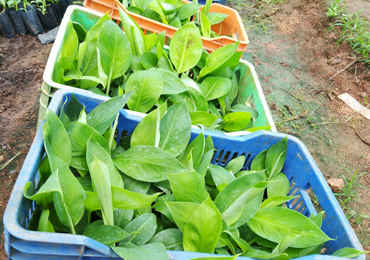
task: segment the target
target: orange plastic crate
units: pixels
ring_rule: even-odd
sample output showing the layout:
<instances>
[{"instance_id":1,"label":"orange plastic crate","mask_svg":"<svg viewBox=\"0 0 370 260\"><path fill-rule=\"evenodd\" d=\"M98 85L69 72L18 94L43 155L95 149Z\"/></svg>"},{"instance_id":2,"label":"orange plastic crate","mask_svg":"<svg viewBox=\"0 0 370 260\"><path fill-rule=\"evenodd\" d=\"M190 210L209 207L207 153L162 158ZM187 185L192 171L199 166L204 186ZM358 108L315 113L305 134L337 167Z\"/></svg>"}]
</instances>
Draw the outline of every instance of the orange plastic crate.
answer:
<instances>
[{"instance_id":1,"label":"orange plastic crate","mask_svg":"<svg viewBox=\"0 0 370 260\"><path fill-rule=\"evenodd\" d=\"M238 48L238 51L245 51L246 48L249 42L242 20L238 12L231 8L218 4L212 4L210 10L212 12L227 14L228 16L223 22L212 26L212 30L219 33L221 25L221 35L230 35L233 37L223 36L208 38L202 37L203 48L211 52L226 45L240 41ZM121 20L119 14L117 4L129 15L133 18L144 31L145 34L147 31L159 33L165 31L167 40L168 38L172 38L174 34L178 29L169 25L164 24L129 11L117 0L85 0L84 5L86 8L94 10L103 14L109 12L118 24ZM190 1L183 0L184 3L190 3Z\"/></svg>"}]
</instances>

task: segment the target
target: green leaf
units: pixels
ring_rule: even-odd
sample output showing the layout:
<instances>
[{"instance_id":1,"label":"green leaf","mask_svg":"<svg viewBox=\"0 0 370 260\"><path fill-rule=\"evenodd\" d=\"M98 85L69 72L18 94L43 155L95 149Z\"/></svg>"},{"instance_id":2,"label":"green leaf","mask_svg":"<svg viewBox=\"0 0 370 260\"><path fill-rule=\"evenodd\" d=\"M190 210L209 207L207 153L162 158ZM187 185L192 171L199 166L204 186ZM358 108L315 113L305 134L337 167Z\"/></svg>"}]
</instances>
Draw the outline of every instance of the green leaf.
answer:
<instances>
[{"instance_id":1,"label":"green leaf","mask_svg":"<svg viewBox=\"0 0 370 260\"><path fill-rule=\"evenodd\" d=\"M261 205L260 208L267 208L274 207L278 206L295 198L294 196L272 196L274 197L270 197L265 200L264 201Z\"/></svg>"},{"instance_id":2,"label":"green leaf","mask_svg":"<svg viewBox=\"0 0 370 260\"><path fill-rule=\"evenodd\" d=\"M205 141L204 134L202 133L192 141L187 147L181 158L179 158L179 161L185 166L187 166L187 157L188 157L191 152L192 154L193 160L193 164L196 169L200 163L200 161L204 151Z\"/></svg>"},{"instance_id":3,"label":"green leaf","mask_svg":"<svg viewBox=\"0 0 370 260\"><path fill-rule=\"evenodd\" d=\"M119 256L126 260L148 259L155 260L169 260L169 257L165 248L163 244L162 243L154 242L156 243L152 243L141 246L137 246L129 243L124 243L119 247L111 247Z\"/></svg>"},{"instance_id":4,"label":"green leaf","mask_svg":"<svg viewBox=\"0 0 370 260\"><path fill-rule=\"evenodd\" d=\"M146 182L139 181L132 178L122 173L121 173L125 186L124 188L127 190L138 193L145 194L148 192L150 185L150 183Z\"/></svg>"},{"instance_id":5,"label":"green leaf","mask_svg":"<svg viewBox=\"0 0 370 260\"><path fill-rule=\"evenodd\" d=\"M193 100L195 105L196 111L193 112L199 111L197 112L209 112L209 108L208 103L206 99L202 93L200 91L193 88L189 88L188 93L189 91L190 96Z\"/></svg>"},{"instance_id":6,"label":"green leaf","mask_svg":"<svg viewBox=\"0 0 370 260\"><path fill-rule=\"evenodd\" d=\"M127 93L126 95L120 96L115 97L104 102L99 105L92 110L87 116L87 123L92 127L98 131L99 133L104 134L107 130L112 124L115 119L117 114L125 105L127 101L130 97L131 93Z\"/></svg>"},{"instance_id":7,"label":"green leaf","mask_svg":"<svg viewBox=\"0 0 370 260\"><path fill-rule=\"evenodd\" d=\"M55 173L51 175L41 187L38 191L37 194L35 188L32 182L30 181L26 183L24 188L23 193L26 198L37 202L37 203L42 205L45 209L52 206L53 200L53 192L55 191L59 191L58 177L59 176Z\"/></svg>"},{"instance_id":8,"label":"green leaf","mask_svg":"<svg viewBox=\"0 0 370 260\"><path fill-rule=\"evenodd\" d=\"M206 2L202 10L202 14L206 15L207 16L209 14L210 8L212 4L212 0L206 0Z\"/></svg>"},{"instance_id":9,"label":"green leaf","mask_svg":"<svg viewBox=\"0 0 370 260\"><path fill-rule=\"evenodd\" d=\"M209 167L210 172L214 183L215 183L216 186L221 186L219 185L227 184L231 182L236 179L235 178L234 175L221 166L210 164Z\"/></svg>"},{"instance_id":10,"label":"green leaf","mask_svg":"<svg viewBox=\"0 0 370 260\"><path fill-rule=\"evenodd\" d=\"M110 178L109 172L108 168L105 163L96 158L89 165L89 170L91 175L95 190L98 196L100 202L103 219L105 225L114 225L113 210L112 194Z\"/></svg>"},{"instance_id":11,"label":"green leaf","mask_svg":"<svg viewBox=\"0 0 370 260\"><path fill-rule=\"evenodd\" d=\"M218 195L215 200L215 204L222 214L222 218L228 226L232 225L234 223L239 219L243 212L245 206L248 201L250 201L260 193L267 185L267 183L263 181L264 179L262 175L258 174L253 174L240 177L229 183Z\"/></svg>"},{"instance_id":12,"label":"green leaf","mask_svg":"<svg viewBox=\"0 0 370 260\"><path fill-rule=\"evenodd\" d=\"M204 67L200 72L199 76L197 77L199 78L203 77L212 72L220 67L232 57L237 49L240 42L236 42L236 43L225 46L214 51L206 58L206 62Z\"/></svg>"},{"instance_id":13,"label":"green leaf","mask_svg":"<svg viewBox=\"0 0 370 260\"><path fill-rule=\"evenodd\" d=\"M150 33L152 34L148 34L144 35L145 47L146 52L147 52L151 51L154 46L156 45L157 39L157 34L155 33Z\"/></svg>"},{"instance_id":14,"label":"green leaf","mask_svg":"<svg viewBox=\"0 0 370 260\"><path fill-rule=\"evenodd\" d=\"M240 256L245 257L255 258L260 259L278 259L278 257L282 256L279 254L272 254L268 252L256 249L252 249L248 250Z\"/></svg>"},{"instance_id":15,"label":"green leaf","mask_svg":"<svg viewBox=\"0 0 370 260\"><path fill-rule=\"evenodd\" d=\"M185 169L177 159L167 152L155 147L142 145L138 145L132 147L124 153L118 156L113 160L116 167L121 171L127 175L137 180L148 182L157 182L162 181L167 179L167 174L178 173Z\"/></svg>"},{"instance_id":16,"label":"green leaf","mask_svg":"<svg viewBox=\"0 0 370 260\"><path fill-rule=\"evenodd\" d=\"M246 112L250 113L252 118L258 118L259 115L257 111L254 109L246 105L242 104L238 104L233 106L230 108L230 111L235 112Z\"/></svg>"},{"instance_id":17,"label":"green leaf","mask_svg":"<svg viewBox=\"0 0 370 260\"><path fill-rule=\"evenodd\" d=\"M348 258L354 258L361 255L365 253L367 254L370 253L369 251L360 251L356 249L347 247L344 247L334 252L332 255L333 256Z\"/></svg>"},{"instance_id":18,"label":"green leaf","mask_svg":"<svg viewBox=\"0 0 370 260\"><path fill-rule=\"evenodd\" d=\"M114 214L114 225L121 228L122 229L124 229L131 220L132 220L134 212L133 210L115 209Z\"/></svg>"},{"instance_id":19,"label":"green leaf","mask_svg":"<svg viewBox=\"0 0 370 260\"><path fill-rule=\"evenodd\" d=\"M289 181L284 173L279 173L269 180L271 180L271 182L269 186L267 189L267 194L270 199L270 197L279 196L287 196L290 186Z\"/></svg>"},{"instance_id":20,"label":"green leaf","mask_svg":"<svg viewBox=\"0 0 370 260\"><path fill-rule=\"evenodd\" d=\"M152 52L148 51L143 53L142 53L140 57L142 64L146 70L148 70L156 67L158 62L158 58L156 54Z\"/></svg>"},{"instance_id":21,"label":"green leaf","mask_svg":"<svg viewBox=\"0 0 370 260\"><path fill-rule=\"evenodd\" d=\"M205 201L196 208L186 223L184 228L183 243L184 250L194 252L213 253L221 234L222 230L222 220L221 215L219 211L209 196Z\"/></svg>"},{"instance_id":22,"label":"green leaf","mask_svg":"<svg viewBox=\"0 0 370 260\"><path fill-rule=\"evenodd\" d=\"M176 16L181 20L187 19L188 18L196 14L198 10L202 7L200 4L194 3L188 3L178 8Z\"/></svg>"},{"instance_id":23,"label":"green leaf","mask_svg":"<svg viewBox=\"0 0 370 260\"><path fill-rule=\"evenodd\" d=\"M148 5L148 9L149 8L153 10L158 13L161 18L161 19L163 23L168 25L168 21L167 21L162 9L162 8L159 3L155 0L154 0Z\"/></svg>"},{"instance_id":24,"label":"green leaf","mask_svg":"<svg viewBox=\"0 0 370 260\"><path fill-rule=\"evenodd\" d=\"M210 164L211 161L213 157L214 151L212 150L210 151L209 151L203 155L201 161L199 165L196 169L196 172L202 176L205 177L207 169Z\"/></svg>"},{"instance_id":25,"label":"green leaf","mask_svg":"<svg viewBox=\"0 0 370 260\"><path fill-rule=\"evenodd\" d=\"M167 152L176 157L183 153L190 139L191 131L191 119L186 107L185 102L180 102L173 105L169 108L167 112L162 119L160 125L160 139L159 148Z\"/></svg>"},{"instance_id":26,"label":"green leaf","mask_svg":"<svg viewBox=\"0 0 370 260\"><path fill-rule=\"evenodd\" d=\"M156 202L152 207L152 208L166 216L168 219L174 223L175 223L173 216L172 216L166 203L166 201L175 201L173 194L168 194L170 195L164 195L159 197Z\"/></svg>"},{"instance_id":27,"label":"green leaf","mask_svg":"<svg viewBox=\"0 0 370 260\"><path fill-rule=\"evenodd\" d=\"M223 118L223 122L222 126L225 131L233 132L236 131L240 131L244 129L242 128L245 128L251 119L251 117L250 113L242 112L234 112L228 114Z\"/></svg>"},{"instance_id":28,"label":"green leaf","mask_svg":"<svg viewBox=\"0 0 370 260\"><path fill-rule=\"evenodd\" d=\"M168 177L171 187L171 189L176 200L180 202L191 202L200 204L208 197L208 193L205 189L204 177L203 179L198 173L194 172L179 172L181 173L169 174Z\"/></svg>"},{"instance_id":29,"label":"green leaf","mask_svg":"<svg viewBox=\"0 0 370 260\"><path fill-rule=\"evenodd\" d=\"M131 146L140 145L150 145L154 146L155 140L156 127L157 113L157 109L151 112L142 119L136 127L132 135L131 140ZM167 103L165 102L164 104L160 106L160 118L161 120L166 111L167 107Z\"/></svg>"},{"instance_id":30,"label":"green leaf","mask_svg":"<svg viewBox=\"0 0 370 260\"><path fill-rule=\"evenodd\" d=\"M53 233L55 232L53 227L50 221L49 220L50 211L47 209L42 209L41 215L39 221L37 231L44 232L49 232Z\"/></svg>"},{"instance_id":31,"label":"green leaf","mask_svg":"<svg viewBox=\"0 0 370 260\"><path fill-rule=\"evenodd\" d=\"M199 30L194 23L189 23L177 30L171 41L170 50L170 58L176 69L178 74L187 71L195 66L198 62L202 54L202 43ZM191 5L187 4L183 6Z\"/></svg>"},{"instance_id":32,"label":"green leaf","mask_svg":"<svg viewBox=\"0 0 370 260\"><path fill-rule=\"evenodd\" d=\"M164 84L162 93L163 95L168 94L176 94L181 93L187 90L189 90L188 89L184 83L180 80L176 74L168 70L160 68L157 69L157 70L162 76Z\"/></svg>"},{"instance_id":33,"label":"green leaf","mask_svg":"<svg viewBox=\"0 0 370 260\"><path fill-rule=\"evenodd\" d=\"M231 88L231 80L227 78L221 77L215 77L211 76L213 77L208 77L201 83L200 90L207 100L207 101L215 99L223 96L228 93Z\"/></svg>"},{"instance_id":34,"label":"green leaf","mask_svg":"<svg viewBox=\"0 0 370 260\"><path fill-rule=\"evenodd\" d=\"M135 233L129 238L124 240L124 242L129 242L138 245L143 245L147 243L153 236L155 233L157 226L157 221L156 217L157 216L152 213L148 213L141 215L136 218L129 223L125 228L124 231L128 232L129 233Z\"/></svg>"},{"instance_id":35,"label":"green leaf","mask_svg":"<svg viewBox=\"0 0 370 260\"><path fill-rule=\"evenodd\" d=\"M269 178L271 178L282 170L284 165L287 152L287 137L284 138L269 148L267 153L265 162L265 166L267 170L267 174L269 175Z\"/></svg>"},{"instance_id":36,"label":"green leaf","mask_svg":"<svg viewBox=\"0 0 370 260\"><path fill-rule=\"evenodd\" d=\"M175 18L171 20L169 24L170 25L176 28L180 28L182 27L181 22L181 20L177 17L173 17Z\"/></svg>"},{"instance_id":37,"label":"green leaf","mask_svg":"<svg viewBox=\"0 0 370 260\"><path fill-rule=\"evenodd\" d=\"M308 218L311 220L320 228L321 228L322 223L323 219L323 215L325 212L326 211L321 211L321 212L314 216L311 214L312 215Z\"/></svg>"},{"instance_id":38,"label":"green leaf","mask_svg":"<svg viewBox=\"0 0 370 260\"><path fill-rule=\"evenodd\" d=\"M184 230L185 225L188 221L193 212L198 208L199 204L190 202L175 202L165 201L166 204L175 222L179 229L183 232Z\"/></svg>"},{"instance_id":39,"label":"green leaf","mask_svg":"<svg viewBox=\"0 0 370 260\"><path fill-rule=\"evenodd\" d=\"M44 134L44 139L48 138L47 139L55 155L60 159L69 167L71 163L71 142L68 136L68 134L63 125L63 124L58 117L54 112L48 109L46 113L45 118L46 122L43 127L46 134Z\"/></svg>"},{"instance_id":40,"label":"green leaf","mask_svg":"<svg viewBox=\"0 0 370 260\"><path fill-rule=\"evenodd\" d=\"M67 24L66 30L65 33L64 41L61 48L60 54L59 58L67 58L74 59L76 56L78 51L79 43L78 37L73 27L73 23L70 19Z\"/></svg>"},{"instance_id":41,"label":"green leaf","mask_svg":"<svg viewBox=\"0 0 370 260\"><path fill-rule=\"evenodd\" d=\"M190 114L192 125L198 125L198 124L202 125L206 127L209 127L214 124L217 119L217 116L214 115L207 112L191 112L188 114Z\"/></svg>"},{"instance_id":42,"label":"green leaf","mask_svg":"<svg viewBox=\"0 0 370 260\"><path fill-rule=\"evenodd\" d=\"M83 234L84 235L93 239L108 246L113 245L118 242L122 241L122 240L127 237L131 235L120 228L112 225L93 225L87 227Z\"/></svg>"},{"instance_id":43,"label":"green leaf","mask_svg":"<svg viewBox=\"0 0 370 260\"><path fill-rule=\"evenodd\" d=\"M109 90L110 82L114 79L122 75L126 72L130 65L131 61L131 50L129 46L129 42L126 36L120 28L112 21L107 21L103 26L100 32L98 40L98 46L100 54L101 63L105 73L108 77L108 85L107 94L109 94Z\"/></svg>"},{"instance_id":44,"label":"green leaf","mask_svg":"<svg viewBox=\"0 0 370 260\"><path fill-rule=\"evenodd\" d=\"M219 13L208 13L207 17L209 20L211 25L217 24L220 23L225 20L228 16L227 14Z\"/></svg>"},{"instance_id":45,"label":"green leaf","mask_svg":"<svg viewBox=\"0 0 370 260\"><path fill-rule=\"evenodd\" d=\"M138 71L132 74L129 78L126 85L125 91L126 93L132 91L131 96L127 103L128 106L131 110L144 113L148 112L154 105L158 99L162 92L163 86L163 80L161 74L152 69L144 71Z\"/></svg>"},{"instance_id":46,"label":"green leaf","mask_svg":"<svg viewBox=\"0 0 370 260\"><path fill-rule=\"evenodd\" d=\"M86 160L86 149L88 141L91 137L100 144L107 153L110 154L110 150L109 145L105 138L100 133L90 126L79 122L73 122L66 126L67 132L69 136L71 142L72 156L71 166L77 169L82 170L88 170L88 166Z\"/></svg>"},{"instance_id":47,"label":"green leaf","mask_svg":"<svg viewBox=\"0 0 370 260\"><path fill-rule=\"evenodd\" d=\"M83 106L76 97L72 94L72 96L70 100L65 107L64 110L65 115L67 116L71 123L72 122L77 121L82 110L83 110Z\"/></svg>"},{"instance_id":48,"label":"green leaf","mask_svg":"<svg viewBox=\"0 0 370 260\"><path fill-rule=\"evenodd\" d=\"M259 153L253 160L251 166L251 170L255 171L259 171L264 170L266 169L265 165L265 161L267 153L268 150L266 149Z\"/></svg>"},{"instance_id":49,"label":"green leaf","mask_svg":"<svg viewBox=\"0 0 370 260\"><path fill-rule=\"evenodd\" d=\"M166 248L166 250L179 251L183 251L183 242L182 244L183 238L183 234L179 229L171 228L162 231L156 234L149 242L150 243L157 242L161 242Z\"/></svg>"},{"instance_id":50,"label":"green leaf","mask_svg":"<svg viewBox=\"0 0 370 260\"><path fill-rule=\"evenodd\" d=\"M202 12L201 14L201 28L202 36L208 38L210 38L211 24L209 20L206 15L205 16Z\"/></svg>"},{"instance_id":51,"label":"green leaf","mask_svg":"<svg viewBox=\"0 0 370 260\"><path fill-rule=\"evenodd\" d=\"M225 169L234 174L239 172L243 167L245 162L245 156L243 155L241 156L240 156L231 160L225 167Z\"/></svg>"},{"instance_id":52,"label":"green leaf","mask_svg":"<svg viewBox=\"0 0 370 260\"><path fill-rule=\"evenodd\" d=\"M90 165L96 159L104 163L108 170L111 186L122 188L124 187L124 184L121 176L119 172L116 168L111 158L111 155L97 142L92 138L90 138L87 144L86 155L87 164Z\"/></svg>"},{"instance_id":53,"label":"green leaf","mask_svg":"<svg viewBox=\"0 0 370 260\"><path fill-rule=\"evenodd\" d=\"M74 22L73 20L73 27L78 37L79 41L84 42L85 40L85 36L86 38L87 31L82 25L77 22ZM80 46L81 48L81 43Z\"/></svg>"},{"instance_id":54,"label":"green leaf","mask_svg":"<svg viewBox=\"0 0 370 260\"><path fill-rule=\"evenodd\" d=\"M278 207L268 208L261 209L248 221L248 225L252 230L255 233L262 237L274 242L278 243L283 239L289 235L301 235L289 247L302 248L321 244L331 239L310 220L300 213L286 208Z\"/></svg>"},{"instance_id":55,"label":"green leaf","mask_svg":"<svg viewBox=\"0 0 370 260\"><path fill-rule=\"evenodd\" d=\"M271 253L272 254L281 254L297 239L302 235L289 235L283 239L276 247Z\"/></svg>"}]
</instances>

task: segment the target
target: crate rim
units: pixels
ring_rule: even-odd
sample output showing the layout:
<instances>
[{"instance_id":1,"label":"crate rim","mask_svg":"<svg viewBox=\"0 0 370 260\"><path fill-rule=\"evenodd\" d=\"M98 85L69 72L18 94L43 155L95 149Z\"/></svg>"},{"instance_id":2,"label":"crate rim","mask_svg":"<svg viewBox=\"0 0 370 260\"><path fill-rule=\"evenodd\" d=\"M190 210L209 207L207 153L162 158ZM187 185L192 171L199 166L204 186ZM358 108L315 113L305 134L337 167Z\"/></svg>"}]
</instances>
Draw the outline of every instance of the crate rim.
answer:
<instances>
[{"instance_id":1,"label":"crate rim","mask_svg":"<svg viewBox=\"0 0 370 260\"><path fill-rule=\"evenodd\" d=\"M31 147L28 153L9 199L12 204L7 204L3 220L5 229L14 236L18 238L33 242L40 242L60 244L67 243L64 241L74 241L74 244L93 248L99 252L108 256L114 256L115 254L108 246L104 247L104 251L99 249L102 244L90 238L81 235L77 235L58 233L52 233L33 231L29 231L19 225L17 218L21 202L23 198L23 192L24 186L28 180L35 166L34 162L40 159L40 155L43 150L42 128L43 122L37 132ZM295 141L302 150L303 154L311 164L317 174L320 181L325 189L323 190L330 199L329 203L333 204L333 207L336 212L343 227L353 243L355 248L363 251L363 248L345 216L322 174L307 148L298 138L288 135L280 133L274 133L267 131L259 131L246 136L240 137L227 136L217 133L205 130L203 134L207 135L216 136L231 140L244 141L253 137L262 136L272 136L281 139L287 136L289 140ZM64 97L73 93L86 96L86 92L76 89L72 91L67 89L63 89L57 91L49 107L53 112L58 113L64 101ZM88 97L103 102L110 98L93 93L89 93ZM324 255L313 255L319 259L347 259ZM189 258L181 258L183 251L167 251L173 255L179 255L179 260ZM138 118L137 116L128 114L123 108L120 112L124 114L129 118ZM201 129L192 129L192 132L201 133ZM300 260L312 259L308 256L301 258L296 258ZM355 259L365 259L365 255L361 255ZM252 258L240 258L246 260Z\"/></svg>"}]
</instances>

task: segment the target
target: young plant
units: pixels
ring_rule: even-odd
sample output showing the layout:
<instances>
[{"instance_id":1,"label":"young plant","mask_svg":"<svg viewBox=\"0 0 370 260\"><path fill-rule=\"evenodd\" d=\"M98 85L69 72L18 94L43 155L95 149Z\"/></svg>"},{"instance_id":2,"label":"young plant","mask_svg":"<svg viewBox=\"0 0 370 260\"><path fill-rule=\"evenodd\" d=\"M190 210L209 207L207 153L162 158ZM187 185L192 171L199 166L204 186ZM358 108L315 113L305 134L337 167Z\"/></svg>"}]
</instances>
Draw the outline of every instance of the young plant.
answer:
<instances>
[{"instance_id":1,"label":"young plant","mask_svg":"<svg viewBox=\"0 0 370 260\"><path fill-rule=\"evenodd\" d=\"M0 5L1 9L6 9L7 1L8 0L0 0Z\"/></svg>"},{"instance_id":2,"label":"young plant","mask_svg":"<svg viewBox=\"0 0 370 260\"><path fill-rule=\"evenodd\" d=\"M125 260L142 259L170 260L166 250L227 254L249 257L262 256L267 259L302 257L311 254L319 254L323 243L331 240L321 229L323 213L308 218L300 213L282 206L296 197L288 196L290 182L282 171L287 150L287 137L257 155L253 160L249 171L245 166L245 155L230 160L224 168L210 163L215 150L211 136L206 137L202 132L191 141L191 119L184 100L168 108L165 102L141 120L133 132L121 142L111 147L108 141L114 132L119 111L134 93L130 92L125 96L118 96L98 105L88 115L79 101L73 96L67 105L62 108L59 118L52 112L48 110L43 128L44 144L47 153L40 166L40 187L37 193L32 182L25 184L24 197L37 202L36 210L32 216L28 229L46 232L65 232L82 234L110 247ZM334 255L349 257L366 253L350 248L337 250Z\"/></svg>"},{"instance_id":3,"label":"young plant","mask_svg":"<svg viewBox=\"0 0 370 260\"><path fill-rule=\"evenodd\" d=\"M18 4L19 4L23 1L19 0L11 0L7 2L9 9L13 10L18 11Z\"/></svg>"}]
</instances>

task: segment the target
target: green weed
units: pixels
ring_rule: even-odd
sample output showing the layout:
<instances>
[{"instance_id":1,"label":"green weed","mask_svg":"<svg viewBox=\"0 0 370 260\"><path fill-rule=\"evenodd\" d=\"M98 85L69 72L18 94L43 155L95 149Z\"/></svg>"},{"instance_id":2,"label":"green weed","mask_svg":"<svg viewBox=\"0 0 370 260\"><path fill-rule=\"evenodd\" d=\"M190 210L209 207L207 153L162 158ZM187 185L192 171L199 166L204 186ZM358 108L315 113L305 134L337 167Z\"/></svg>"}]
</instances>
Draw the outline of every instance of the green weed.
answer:
<instances>
[{"instance_id":1,"label":"green weed","mask_svg":"<svg viewBox=\"0 0 370 260\"><path fill-rule=\"evenodd\" d=\"M345 11L345 2L340 0L334 0L334 1L327 9L326 15L331 18L337 16L338 16L344 13Z\"/></svg>"}]
</instances>

